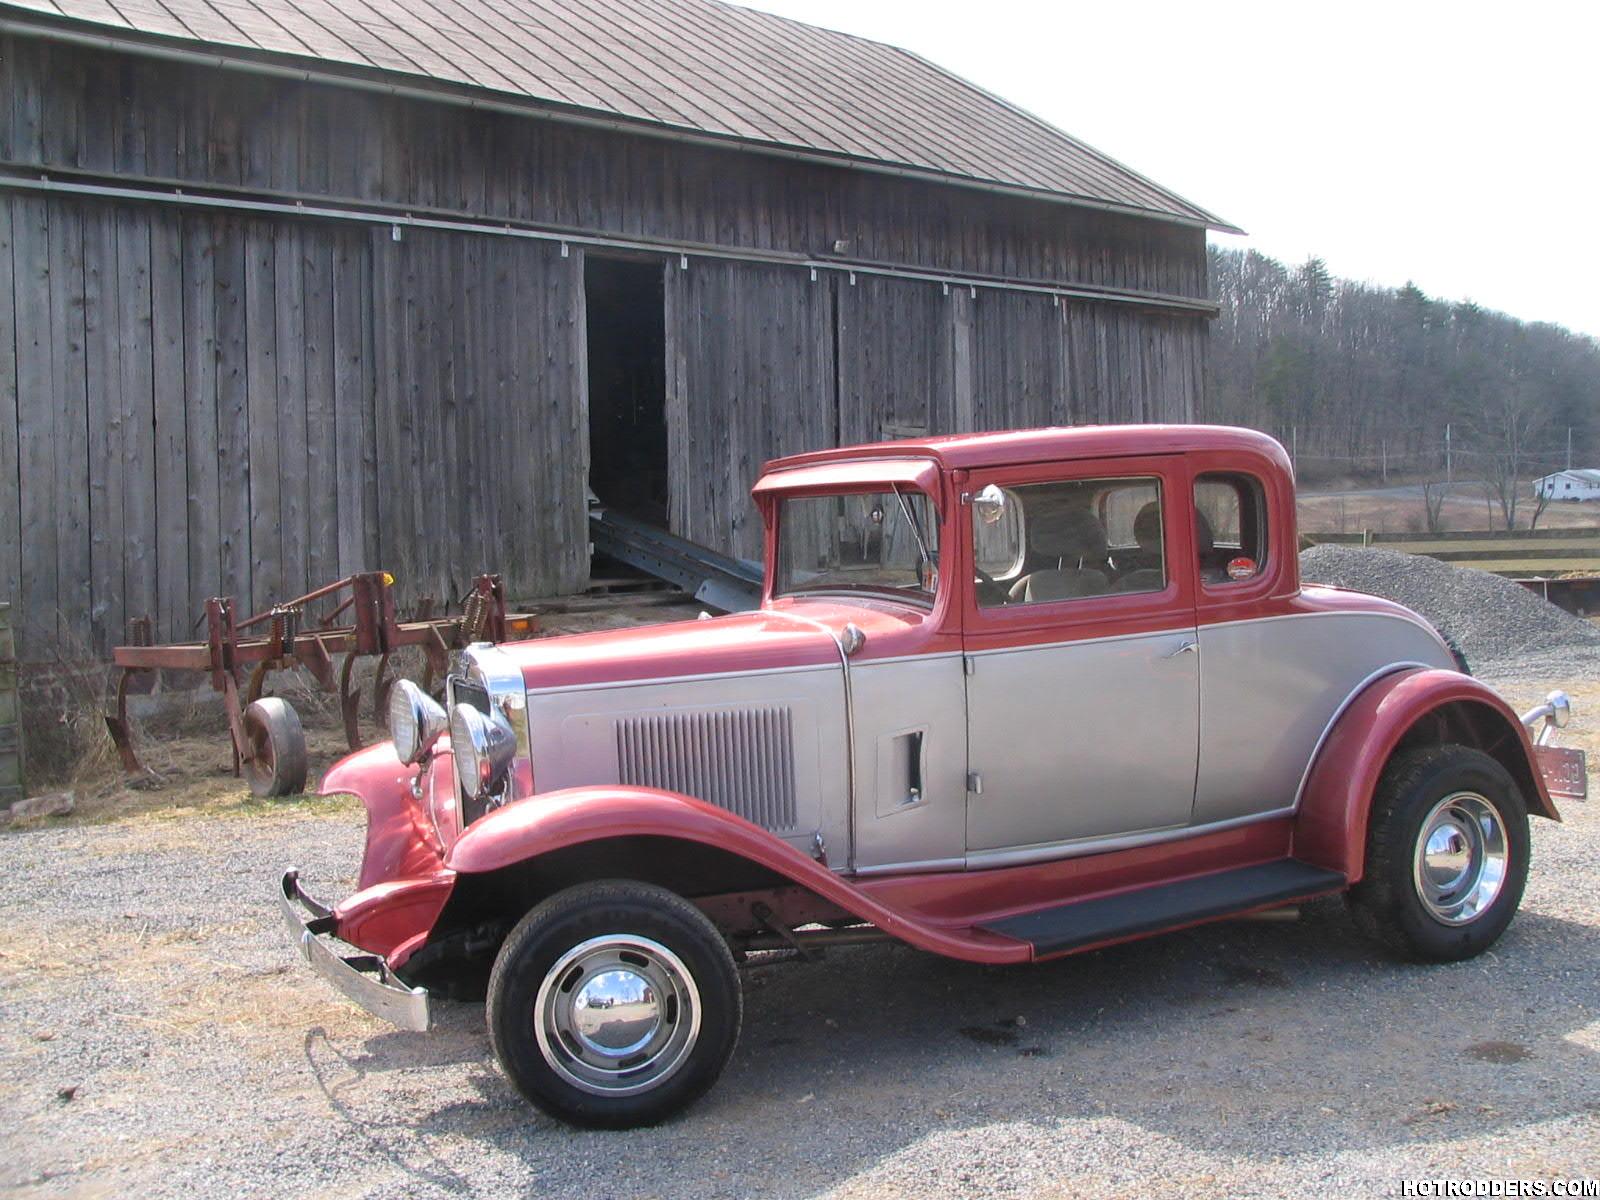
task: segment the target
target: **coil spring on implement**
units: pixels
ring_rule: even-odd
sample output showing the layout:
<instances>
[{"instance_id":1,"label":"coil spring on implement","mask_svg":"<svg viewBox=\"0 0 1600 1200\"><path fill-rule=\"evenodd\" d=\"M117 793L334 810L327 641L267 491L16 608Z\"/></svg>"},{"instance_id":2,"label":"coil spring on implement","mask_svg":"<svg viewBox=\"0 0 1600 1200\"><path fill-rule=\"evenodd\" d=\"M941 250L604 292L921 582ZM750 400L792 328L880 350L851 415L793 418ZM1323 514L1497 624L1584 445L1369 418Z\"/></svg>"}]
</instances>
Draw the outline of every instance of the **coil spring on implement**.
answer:
<instances>
[{"instance_id":1,"label":"coil spring on implement","mask_svg":"<svg viewBox=\"0 0 1600 1200\"><path fill-rule=\"evenodd\" d=\"M475 588L467 597L463 610L463 628L465 639L469 644L485 640L485 631L489 616L489 601L483 592Z\"/></svg>"},{"instance_id":2,"label":"coil spring on implement","mask_svg":"<svg viewBox=\"0 0 1600 1200\"><path fill-rule=\"evenodd\" d=\"M302 610L298 605L282 605L271 608L270 637L281 655L291 654L300 630Z\"/></svg>"}]
</instances>

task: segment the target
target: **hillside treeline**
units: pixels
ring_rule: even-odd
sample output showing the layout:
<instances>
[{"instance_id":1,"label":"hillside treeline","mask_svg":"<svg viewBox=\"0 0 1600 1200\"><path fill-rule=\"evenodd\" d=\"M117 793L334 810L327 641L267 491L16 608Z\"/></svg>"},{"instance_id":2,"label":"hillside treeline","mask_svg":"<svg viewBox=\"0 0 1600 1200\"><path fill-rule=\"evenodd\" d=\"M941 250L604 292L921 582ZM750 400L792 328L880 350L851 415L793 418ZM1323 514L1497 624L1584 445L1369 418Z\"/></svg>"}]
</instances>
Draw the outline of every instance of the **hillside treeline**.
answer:
<instances>
[{"instance_id":1,"label":"hillside treeline","mask_svg":"<svg viewBox=\"0 0 1600 1200\"><path fill-rule=\"evenodd\" d=\"M1470 303L1431 299L1414 285L1393 289L1333 278L1320 258L1290 267L1257 252L1211 248L1210 275L1222 315L1212 326L1207 397L1208 419L1260 428L1295 446L1301 474L1363 473L1387 469L1414 477L1444 471L1448 426L1454 478L1529 478L1566 465L1568 429L1572 438L1574 466L1600 466L1600 343L1553 325L1526 323Z\"/></svg>"}]
</instances>

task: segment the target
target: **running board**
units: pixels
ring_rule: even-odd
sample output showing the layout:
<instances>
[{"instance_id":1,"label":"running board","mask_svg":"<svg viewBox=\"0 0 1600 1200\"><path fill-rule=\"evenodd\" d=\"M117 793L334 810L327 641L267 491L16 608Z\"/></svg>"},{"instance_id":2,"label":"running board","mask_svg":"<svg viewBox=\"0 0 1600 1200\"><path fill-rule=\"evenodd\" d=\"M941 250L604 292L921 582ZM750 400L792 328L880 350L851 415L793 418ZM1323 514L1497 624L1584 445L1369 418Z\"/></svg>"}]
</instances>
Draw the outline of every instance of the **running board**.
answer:
<instances>
[{"instance_id":1,"label":"running board","mask_svg":"<svg viewBox=\"0 0 1600 1200\"><path fill-rule=\"evenodd\" d=\"M1344 875L1292 859L1283 859L1016 915L978 926L983 929L1031 944L1036 959L1212 920L1344 889L1346 882Z\"/></svg>"}]
</instances>

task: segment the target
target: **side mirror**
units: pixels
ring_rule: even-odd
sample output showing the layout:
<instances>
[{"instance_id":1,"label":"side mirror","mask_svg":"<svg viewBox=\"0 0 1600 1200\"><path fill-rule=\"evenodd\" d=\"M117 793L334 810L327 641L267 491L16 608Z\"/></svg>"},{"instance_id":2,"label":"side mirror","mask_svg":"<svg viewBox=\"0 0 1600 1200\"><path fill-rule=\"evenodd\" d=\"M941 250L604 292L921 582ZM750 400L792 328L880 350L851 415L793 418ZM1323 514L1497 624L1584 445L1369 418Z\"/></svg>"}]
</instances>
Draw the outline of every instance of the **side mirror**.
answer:
<instances>
[{"instance_id":1,"label":"side mirror","mask_svg":"<svg viewBox=\"0 0 1600 1200\"><path fill-rule=\"evenodd\" d=\"M985 525L995 525L1003 518L1007 505L1006 493L996 484L988 484L973 499L974 510Z\"/></svg>"}]
</instances>

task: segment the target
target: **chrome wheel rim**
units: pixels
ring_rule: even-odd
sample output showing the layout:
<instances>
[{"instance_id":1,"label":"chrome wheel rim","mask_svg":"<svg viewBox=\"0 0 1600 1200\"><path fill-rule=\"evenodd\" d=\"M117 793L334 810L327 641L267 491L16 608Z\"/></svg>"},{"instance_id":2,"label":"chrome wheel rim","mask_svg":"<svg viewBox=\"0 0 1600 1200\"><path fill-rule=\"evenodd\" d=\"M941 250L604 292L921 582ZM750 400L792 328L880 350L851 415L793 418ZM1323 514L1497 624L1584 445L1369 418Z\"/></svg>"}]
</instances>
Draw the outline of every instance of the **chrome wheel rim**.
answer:
<instances>
[{"instance_id":1,"label":"chrome wheel rim","mask_svg":"<svg viewBox=\"0 0 1600 1200\"><path fill-rule=\"evenodd\" d=\"M660 943L633 935L609 934L587 940L562 955L546 974L535 999L534 1020L537 1043L548 1065L573 1086L596 1095L627 1096L659 1086L683 1066L697 1041L700 1027L700 997L692 976L680 958Z\"/></svg>"},{"instance_id":2,"label":"chrome wheel rim","mask_svg":"<svg viewBox=\"0 0 1600 1200\"><path fill-rule=\"evenodd\" d=\"M1504 887L1509 865L1508 837L1499 811L1485 797L1469 791L1449 795L1434 806L1421 826L1414 854L1414 877L1417 894L1432 917L1447 925L1465 925L1477 919L1493 905Z\"/></svg>"}]
</instances>

